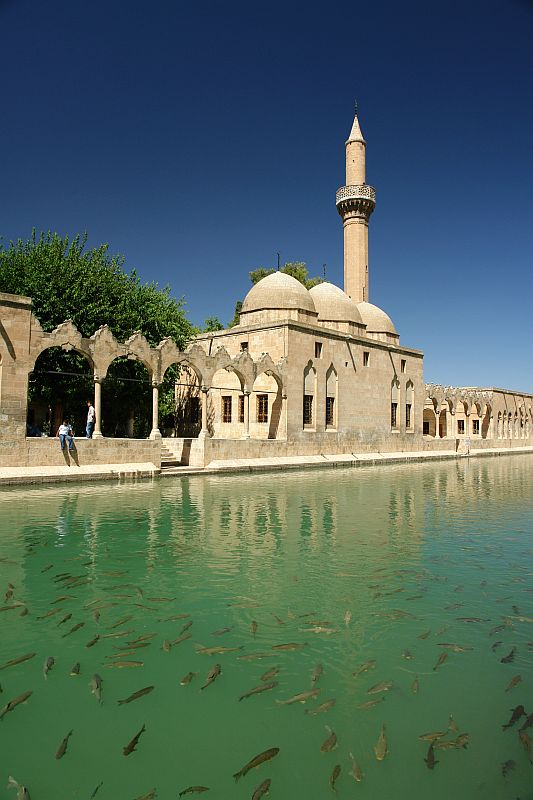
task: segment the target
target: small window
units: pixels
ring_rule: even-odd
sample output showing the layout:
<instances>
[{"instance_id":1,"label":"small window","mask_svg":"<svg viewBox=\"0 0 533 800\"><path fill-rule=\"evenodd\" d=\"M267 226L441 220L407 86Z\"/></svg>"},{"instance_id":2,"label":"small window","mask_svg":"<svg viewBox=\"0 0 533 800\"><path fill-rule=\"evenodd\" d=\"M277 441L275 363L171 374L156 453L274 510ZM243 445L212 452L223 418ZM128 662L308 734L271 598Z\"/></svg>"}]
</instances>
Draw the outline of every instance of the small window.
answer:
<instances>
[{"instance_id":1,"label":"small window","mask_svg":"<svg viewBox=\"0 0 533 800\"><path fill-rule=\"evenodd\" d=\"M364 351L363 354L363 366L365 367L369 365L369 353L368 351Z\"/></svg>"},{"instance_id":2,"label":"small window","mask_svg":"<svg viewBox=\"0 0 533 800\"><path fill-rule=\"evenodd\" d=\"M311 426L313 423L312 411L313 399L313 395L304 395L303 406L303 422L304 426Z\"/></svg>"},{"instance_id":3,"label":"small window","mask_svg":"<svg viewBox=\"0 0 533 800\"><path fill-rule=\"evenodd\" d=\"M405 407L405 418L406 428L409 429L411 428L411 417L412 405L413 404L407 403Z\"/></svg>"},{"instance_id":4,"label":"small window","mask_svg":"<svg viewBox=\"0 0 533 800\"><path fill-rule=\"evenodd\" d=\"M406 371L406 361L405 359L401 359L401 373L405 373Z\"/></svg>"},{"instance_id":5,"label":"small window","mask_svg":"<svg viewBox=\"0 0 533 800\"><path fill-rule=\"evenodd\" d=\"M248 351L248 342L246 341L242 342L241 342L240 346L241 352L245 352Z\"/></svg>"},{"instance_id":6,"label":"small window","mask_svg":"<svg viewBox=\"0 0 533 800\"><path fill-rule=\"evenodd\" d=\"M472 422L472 430L473 434L475 434L479 435L480 431L480 423L478 419L474 419Z\"/></svg>"},{"instance_id":7,"label":"small window","mask_svg":"<svg viewBox=\"0 0 533 800\"><path fill-rule=\"evenodd\" d=\"M457 430L458 434L464 434L465 432L465 422L462 418L457 421Z\"/></svg>"},{"instance_id":8,"label":"small window","mask_svg":"<svg viewBox=\"0 0 533 800\"><path fill-rule=\"evenodd\" d=\"M239 423L244 423L244 402L245 400L244 395L239 395L238 402L238 419Z\"/></svg>"},{"instance_id":9,"label":"small window","mask_svg":"<svg viewBox=\"0 0 533 800\"><path fill-rule=\"evenodd\" d=\"M423 435L429 435L429 422L428 420L424 420L423 423Z\"/></svg>"},{"instance_id":10,"label":"small window","mask_svg":"<svg viewBox=\"0 0 533 800\"><path fill-rule=\"evenodd\" d=\"M326 427L335 427L334 411L335 397L326 397Z\"/></svg>"},{"instance_id":11,"label":"small window","mask_svg":"<svg viewBox=\"0 0 533 800\"><path fill-rule=\"evenodd\" d=\"M318 342L315 342L315 358L319 360L322 356L322 343Z\"/></svg>"},{"instance_id":12,"label":"small window","mask_svg":"<svg viewBox=\"0 0 533 800\"><path fill-rule=\"evenodd\" d=\"M231 423L232 419L232 396L222 396L222 421L225 423Z\"/></svg>"},{"instance_id":13,"label":"small window","mask_svg":"<svg viewBox=\"0 0 533 800\"><path fill-rule=\"evenodd\" d=\"M268 394L258 394L257 397L257 423L268 423Z\"/></svg>"},{"instance_id":14,"label":"small window","mask_svg":"<svg viewBox=\"0 0 533 800\"><path fill-rule=\"evenodd\" d=\"M391 405L391 426L393 429L397 428L397 411L398 405L396 402L392 402Z\"/></svg>"}]
</instances>

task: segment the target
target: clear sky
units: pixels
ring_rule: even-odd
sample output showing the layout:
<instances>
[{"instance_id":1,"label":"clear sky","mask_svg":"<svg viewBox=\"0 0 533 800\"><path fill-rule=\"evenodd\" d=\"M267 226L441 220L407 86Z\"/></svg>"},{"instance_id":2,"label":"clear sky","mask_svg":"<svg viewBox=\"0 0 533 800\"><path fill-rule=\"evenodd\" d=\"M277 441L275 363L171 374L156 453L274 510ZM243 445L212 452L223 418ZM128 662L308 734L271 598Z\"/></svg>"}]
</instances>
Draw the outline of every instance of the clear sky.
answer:
<instances>
[{"instance_id":1,"label":"clear sky","mask_svg":"<svg viewBox=\"0 0 533 800\"><path fill-rule=\"evenodd\" d=\"M257 266L274 266L278 250L283 260L304 260L314 276L326 262L328 280L343 286L343 226L335 208L335 190L344 183L344 143L351 126L355 98L367 147L367 181L377 188L377 206L370 224L370 300L385 309L397 326L403 344L425 350L425 380L454 385L500 386L533 392L531 333L533 282L533 0L450 0L446 2L375 0L371 3L254 2L202 2L93 0L90 4L61 0L1 0L0 235L6 240L29 237L32 227L66 234L87 231L92 244L105 242L145 279L171 285L173 296L185 298L188 317L196 324L215 314L226 324L250 286L247 272Z\"/></svg>"}]
</instances>

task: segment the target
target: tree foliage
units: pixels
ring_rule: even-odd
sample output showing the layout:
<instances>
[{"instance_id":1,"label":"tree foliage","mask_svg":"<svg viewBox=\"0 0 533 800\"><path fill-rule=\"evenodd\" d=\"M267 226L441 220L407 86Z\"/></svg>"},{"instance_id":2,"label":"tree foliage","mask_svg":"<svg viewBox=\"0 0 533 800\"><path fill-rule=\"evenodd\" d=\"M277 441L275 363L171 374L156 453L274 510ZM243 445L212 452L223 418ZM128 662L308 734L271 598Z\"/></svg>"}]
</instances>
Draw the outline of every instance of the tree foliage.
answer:
<instances>
[{"instance_id":1,"label":"tree foliage","mask_svg":"<svg viewBox=\"0 0 533 800\"><path fill-rule=\"evenodd\" d=\"M319 277L310 277L305 262L286 262L280 271L293 277L304 285L308 289L324 281ZM259 267L249 273L251 281L254 285L266 276L275 272L274 268L269 268Z\"/></svg>"},{"instance_id":2,"label":"tree foliage","mask_svg":"<svg viewBox=\"0 0 533 800\"><path fill-rule=\"evenodd\" d=\"M108 324L117 339L122 342L137 331L143 333L152 347L169 335L182 349L196 332L183 313L182 302L171 298L169 287L160 289L156 283L142 283L135 270L124 271L124 257L110 254L107 244L91 248L87 247L87 236L63 237L51 232L38 234L34 230L28 241L19 240L5 247L0 241L0 291L28 296L32 299L34 313L45 331L51 331L66 319L71 319L84 337L90 337L101 325ZM81 433L88 397L92 397L92 377L90 368L83 357L52 348L39 357L30 385L30 399L36 404L55 405L61 415L78 421L76 433ZM124 435L127 419L135 417L138 435L145 435L149 429L150 388L145 368L136 362L117 362L111 366L103 388L103 421L105 434ZM63 373L78 373L80 377Z\"/></svg>"}]
</instances>

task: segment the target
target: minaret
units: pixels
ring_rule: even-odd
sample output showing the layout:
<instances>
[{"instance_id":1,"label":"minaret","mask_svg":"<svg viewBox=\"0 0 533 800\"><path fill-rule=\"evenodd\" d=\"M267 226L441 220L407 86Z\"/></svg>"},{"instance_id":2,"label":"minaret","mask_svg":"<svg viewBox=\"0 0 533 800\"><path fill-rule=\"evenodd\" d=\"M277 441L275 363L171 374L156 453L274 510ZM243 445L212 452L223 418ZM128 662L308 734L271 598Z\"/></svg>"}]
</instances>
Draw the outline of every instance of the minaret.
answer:
<instances>
[{"instance_id":1,"label":"minaret","mask_svg":"<svg viewBox=\"0 0 533 800\"><path fill-rule=\"evenodd\" d=\"M346 184L336 192L336 203L337 209L343 220L344 234L344 291L357 303L369 300L368 285L368 223L376 202L376 193L374 188L365 183L366 144L359 125L357 107L350 135L346 143Z\"/></svg>"}]
</instances>

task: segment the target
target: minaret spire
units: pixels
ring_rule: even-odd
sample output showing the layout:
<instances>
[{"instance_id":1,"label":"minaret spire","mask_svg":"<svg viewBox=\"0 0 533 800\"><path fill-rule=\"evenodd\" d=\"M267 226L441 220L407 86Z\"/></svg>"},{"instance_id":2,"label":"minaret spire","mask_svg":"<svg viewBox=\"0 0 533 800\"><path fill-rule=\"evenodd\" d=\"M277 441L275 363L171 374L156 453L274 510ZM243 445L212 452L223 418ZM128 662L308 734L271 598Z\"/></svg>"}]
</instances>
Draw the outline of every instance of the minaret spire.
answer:
<instances>
[{"instance_id":1,"label":"minaret spire","mask_svg":"<svg viewBox=\"0 0 533 800\"><path fill-rule=\"evenodd\" d=\"M356 102L354 119L346 145L346 185L337 190L336 201L337 209L343 220L344 234L344 291L356 302L368 301L368 223L375 206L376 193L372 186L366 185L366 144L359 124L357 104Z\"/></svg>"}]
</instances>

